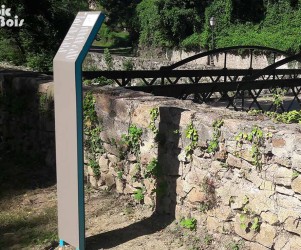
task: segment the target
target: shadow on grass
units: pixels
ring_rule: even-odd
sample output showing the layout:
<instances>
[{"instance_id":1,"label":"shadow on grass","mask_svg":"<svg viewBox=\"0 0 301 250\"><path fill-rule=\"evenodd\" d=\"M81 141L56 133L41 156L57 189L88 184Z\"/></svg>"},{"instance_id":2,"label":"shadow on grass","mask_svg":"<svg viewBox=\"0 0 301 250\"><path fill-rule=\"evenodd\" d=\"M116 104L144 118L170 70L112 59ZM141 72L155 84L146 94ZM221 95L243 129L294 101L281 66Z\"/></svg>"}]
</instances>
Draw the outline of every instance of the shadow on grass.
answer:
<instances>
[{"instance_id":1,"label":"shadow on grass","mask_svg":"<svg viewBox=\"0 0 301 250\"><path fill-rule=\"evenodd\" d=\"M58 245L56 220L57 216L56 207L45 208L40 214L36 215L28 211L31 208L19 211L21 210L14 211L14 209L0 212L0 249L20 249L24 247L27 249L31 249L31 247L39 245L46 245L50 246L43 249L52 249L57 245Z\"/></svg>"},{"instance_id":2,"label":"shadow on grass","mask_svg":"<svg viewBox=\"0 0 301 250\"><path fill-rule=\"evenodd\" d=\"M27 190L32 190L38 188L44 188L52 186L56 183L56 174L54 169L45 166L45 162L37 157L35 158L30 158L24 155L10 154L0 156L0 164L1 168L0 175L0 202L2 197L15 193L16 194L25 192Z\"/></svg>"}]
</instances>

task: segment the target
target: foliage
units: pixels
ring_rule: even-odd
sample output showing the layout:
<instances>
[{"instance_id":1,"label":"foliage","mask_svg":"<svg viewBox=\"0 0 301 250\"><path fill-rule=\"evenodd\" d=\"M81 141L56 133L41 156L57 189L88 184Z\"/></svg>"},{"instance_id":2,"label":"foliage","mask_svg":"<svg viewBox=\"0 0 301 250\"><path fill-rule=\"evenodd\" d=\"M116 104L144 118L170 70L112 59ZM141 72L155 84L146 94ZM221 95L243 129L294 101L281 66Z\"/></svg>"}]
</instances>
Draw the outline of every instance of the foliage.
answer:
<instances>
[{"instance_id":1,"label":"foliage","mask_svg":"<svg viewBox=\"0 0 301 250\"><path fill-rule=\"evenodd\" d=\"M204 243L207 245L211 245L213 241L213 236L209 234L206 234L204 238Z\"/></svg>"},{"instance_id":2,"label":"foliage","mask_svg":"<svg viewBox=\"0 0 301 250\"><path fill-rule=\"evenodd\" d=\"M138 37L139 29L138 30L139 25L137 21L136 7L142 0L121 0L123 1L117 0L99 0L98 2L102 7L107 17L106 24L115 30L126 28L129 32L132 41L136 41Z\"/></svg>"},{"instance_id":3,"label":"foliage","mask_svg":"<svg viewBox=\"0 0 301 250\"><path fill-rule=\"evenodd\" d=\"M140 203L141 202L144 200L144 196L143 191L141 188L139 188L135 190L134 195L134 199L138 202Z\"/></svg>"},{"instance_id":4,"label":"foliage","mask_svg":"<svg viewBox=\"0 0 301 250\"><path fill-rule=\"evenodd\" d=\"M113 80L111 79L109 79L103 76L100 77L92 79L91 84L91 85L98 86L102 86L111 85L113 84Z\"/></svg>"},{"instance_id":5,"label":"foliage","mask_svg":"<svg viewBox=\"0 0 301 250\"><path fill-rule=\"evenodd\" d=\"M218 150L219 146L219 139L221 135L221 133L220 129L223 125L224 124L223 120L216 120L215 122L214 120L213 126L212 124L214 130L213 133L213 137L211 141L209 143L207 151L210 153L215 152Z\"/></svg>"},{"instance_id":6,"label":"foliage","mask_svg":"<svg viewBox=\"0 0 301 250\"><path fill-rule=\"evenodd\" d=\"M193 34L187 37L180 42L180 46L185 50L190 51L195 50L199 50L201 46L202 38L201 33L193 33Z\"/></svg>"},{"instance_id":7,"label":"foliage","mask_svg":"<svg viewBox=\"0 0 301 250\"><path fill-rule=\"evenodd\" d=\"M122 137L123 142L128 146L129 151L133 152L137 157L140 151L140 147L141 137L143 132L141 128L139 128L135 125L131 124L128 130L128 134L123 134Z\"/></svg>"},{"instance_id":8,"label":"foliage","mask_svg":"<svg viewBox=\"0 0 301 250\"><path fill-rule=\"evenodd\" d=\"M269 112L263 113L266 115L276 121L289 124L290 123L297 123L301 124L301 111L300 111L292 110L294 111L284 112L280 114L275 112Z\"/></svg>"},{"instance_id":9,"label":"foliage","mask_svg":"<svg viewBox=\"0 0 301 250\"><path fill-rule=\"evenodd\" d=\"M52 60L61 43L72 23L76 14L80 10L88 10L88 2L83 0L77 0L73 1L67 0L52 0L36 1L4 0L0 3L12 9L12 14L17 15L24 20L24 25L19 28L9 28L5 27L1 29L0 33L1 37L0 46L0 60L5 61L9 61L15 64L20 64L27 65L37 70L51 70Z\"/></svg>"},{"instance_id":10,"label":"foliage","mask_svg":"<svg viewBox=\"0 0 301 250\"><path fill-rule=\"evenodd\" d=\"M185 137L191 141L189 145L185 147L186 156L191 156L194 150L196 149L198 141L198 133L193 124L194 123L190 123L185 131Z\"/></svg>"},{"instance_id":11,"label":"foliage","mask_svg":"<svg viewBox=\"0 0 301 250\"><path fill-rule=\"evenodd\" d=\"M139 44L147 47L162 46L169 46L172 44L167 39L162 31L160 27L160 17L158 7L153 0L142 0L140 4L138 4L136 9L138 17L140 27Z\"/></svg>"},{"instance_id":12,"label":"foliage","mask_svg":"<svg viewBox=\"0 0 301 250\"><path fill-rule=\"evenodd\" d=\"M131 59L126 59L126 60L122 62L122 64L123 70L128 71L132 71L134 68L133 60Z\"/></svg>"},{"instance_id":13,"label":"foliage","mask_svg":"<svg viewBox=\"0 0 301 250\"><path fill-rule=\"evenodd\" d=\"M298 171L294 170L293 169L292 179L293 179L297 178L300 174Z\"/></svg>"},{"instance_id":14,"label":"foliage","mask_svg":"<svg viewBox=\"0 0 301 250\"><path fill-rule=\"evenodd\" d=\"M195 32L200 31L201 27L201 13L204 3L197 0L158 0L154 3L158 6L159 22L159 26L162 30L167 40L173 43L173 45L177 45L188 36L192 35Z\"/></svg>"},{"instance_id":15,"label":"foliage","mask_svg":"<svg viewBox=\"0 0 301 250\"><path fill-rule=\"evenodd\" d=\"M216 200L215 187L213 179L209 178L210 177L205 177L202 182L200 186L201 186L202 190L205 194L205 200L200 203L199 208L200 212L205 212L209 210L210 210L216 206Z\"/></svg>"},{"instance_id":16,"label":"foliage","mask_svg":"<svg viewBox=\"0 0 301 250\"><path fill-rule=\"evenodd\" d=\"M283 98L285 94L287 91L285 89L279 88L274 88L273 90L272 88L273 103L275 107L275 111L276 111L282 106L283 102Z\"/></svg>"},{"instance_id":17,"label":"foliage","mask_svg":"<svg viewBox=\"0 0 301 250\"><path fill-rule=\"evenodd\" d=\"M236 136L235 135L235 139L241 146L243 139L252 143L251 154L252 160L253 158L253 163L256 167L257 170L261 171L262 167L262 160L261 162L262 156L262 152L260 151L260 147L262 147L264 143L265 138L263 132L258 126L255 126L251 129L253 130L249 133L245 133L241 132ZM266 137L269 137L270 135L271 134L266 134Z\"/></svg>"},{"instance_id":18,"label":"foliage","mask_svg":"<svg viewBox=\"0 0 301 250\"><path fill-rule=\"evenodd\" d=\"M101 130L97 115L95 109L95 99L92 93L90 92L85 94L83 102L83 111L84 143L84 147L88 157L89 165L93 170L95 176L100 176L99 166L97 162L98 155L102 152L102 142L99 135L100 135Z\"/></svg>"},{"instance_id":19,"label":"foliage","mask_svg":"<svg viewBox=\"0 0 301 250\"><path fill-rule=\"evenodd\" d=\"M156 159L152 159L152 160L146 167L146 172L145 176L146 178L152 176L157 177L157 178L161 176L162 174L162 170L159 164L158 165L158 160Z\"/></svg>"},{"instance_id":20,"label":"foliage","mask_svg":"<svg viewBox=\"0 0 301 250\"><path fill-rule=\"evenodd\" d=\"M180 225L184 228L192 230L196 230L197 222L195 218L186 218L188 219L183 218L180 222Z\"/></svg>"},{"instance_id":21,"label":"foliage","mask_svg":"<svg viewBox=\"0 0 301 250\"><path fill-rule=\"evenodd\" d=\"M113 59L111 54L108 48L107 47L104 51L104 57L105 63L107 67L107 70L113 70Z\"/></svg>"},{"instance_id":22,"label":"foliage","mask_svg":"<svg viewBox=\"0 0 301 250\"><path fill-rule=\"evenodd\" d=\"M155 124L155 123L159 116L159 108L153 108L152 110L151 108L150 115L150 122L149 127L154 134L157 135L159 131Z\"/></svg>"},{"instance_id":23,"label":"foliage","mask_svg":"<svg viewBox=\"0 0 301 250\"><path fill-rule=\"evenodd\" d=\"M257 216L253 217L250 222L249 216L251 215L245 214L240 214L239 218L240 220L240 227L247 232L250 232L248 231L253 230L255 232L259 232L260 228L260 218Z\"/></svg>"},{"instance_id":24,"label":"foliage","mask_svg":"<svg viewBox=\"0 0 301 250\"><path fill-rule=\"evenodd\" d=\"M152 189L152 193L156 193L156 194L158 198L162 198L167 192L168 185L166 181L159 181L159 183L158 183L156 188L153 191Z\"/></svg>"}]
</instances>

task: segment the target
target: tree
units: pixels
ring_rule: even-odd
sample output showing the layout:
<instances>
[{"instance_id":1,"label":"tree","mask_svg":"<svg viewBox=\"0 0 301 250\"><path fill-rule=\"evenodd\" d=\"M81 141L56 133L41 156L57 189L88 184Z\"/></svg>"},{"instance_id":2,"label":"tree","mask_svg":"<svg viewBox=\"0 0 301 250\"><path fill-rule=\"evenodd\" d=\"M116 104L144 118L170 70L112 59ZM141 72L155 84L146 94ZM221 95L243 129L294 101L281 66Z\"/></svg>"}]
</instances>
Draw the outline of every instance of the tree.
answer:
<instances>
[{"instance_id":1,"label":"tree","mask_svg":"<svg viewBox=\"0 0 301 250\"><path fill-rule=\"evenodd\" d=\"M100 5L104 8L106 16L107 16L107 22L106 22L111 28L116 29L125 28L129 31L132 41L137 41L139 36L139 24L137 21L136 9L137 5L142 1L140 0L99 0Z\"/></svg>"},{"instance_id":2,"label":"tree","mask_svg":"<svg viewBox=\"0 0 301 250\"><path fill-rule=\"evenodd\" d=\"M73 1L69 0L42 0L38 1L22 0L6 0L1 3L5 6L12 9L11 12L14 15L18 15L20 19L24 19L24 25L21 27L15 27L9 28L7 27L1 28L1 32L2 38L0 42L0 48L7 46L4 54L2 50L0 52L0 58L3 60L9 60L17 64L26 64L40 70L47 70L51 66L53 57L58 49L78 11L88 9L88 5L87 1L81 0L77 0Z\"/></svg>"},{"instance_id":3,"label":"tree","mask_svg":"<svg viewBox=\"0 0 301 250\"><path fill-rule=\"evenodd\" d=\"M204 18L204 12L207 1L191 0L157 0L156 3L158 7L158 13L160 17L160 26L168 40L172 41L174 45L179 44L182 40L196 32L200 31L202 26L201 25Z\"/></svg>"}]
</instances>

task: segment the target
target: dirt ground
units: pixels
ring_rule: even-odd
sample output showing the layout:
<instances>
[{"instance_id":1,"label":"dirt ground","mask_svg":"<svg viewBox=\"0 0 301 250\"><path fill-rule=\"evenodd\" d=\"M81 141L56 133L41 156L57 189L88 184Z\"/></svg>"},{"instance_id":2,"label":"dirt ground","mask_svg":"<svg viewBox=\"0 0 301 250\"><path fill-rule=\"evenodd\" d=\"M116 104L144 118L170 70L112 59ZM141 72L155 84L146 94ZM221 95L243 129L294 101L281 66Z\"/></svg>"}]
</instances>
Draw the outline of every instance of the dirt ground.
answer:
<instances>
[{"instance_id":1,"label":"dirt ground","mask_svg":"<svg viewBox=\"0 0 301 250\"><path fill-rule=\"evenodd\" d=\"M130 197L120 196L113 192L86 189L86 249L146 250L162 250L173 249L186 250L209 249L236 249L231 247L231 242L227 243L214 240L211 235L199 229L192 231L182 228L178 223L167 216L153 215L152 211L149 207L135 203ZM0 199L0 249L30 249L37 250L41 249L48 250L59 249L57 235L56 191L56 185L53 186L22 192L18 194L10 194ZM65 246L64 249L75 249L69 246Z\"/></svg>"},{"instance_id":2,"label":"dirt ground","mask_svg":"<svg viewBox=\"0 0 301 250\"><path fill-rule=\"evenodd\" d=\"M137 204L131 196L120 196L115 191L97 190L85 187L86 229L86 250L106 249L127 250L199 250L203 249L214 250L240 250L245 248L238 238L234 238L227 234L222 237L209 234L200 226L191 231L180 226L179 222L168 216L154 215L152 209L145 205ZM37 159L30 159L14 155L0 156L0 250L17 250L21 249L36 250L58 250L57 215L56 182L55 171L44 168ZM65 246L63 250L74 249L69 246Z\"/></svg>"}]
</instances>

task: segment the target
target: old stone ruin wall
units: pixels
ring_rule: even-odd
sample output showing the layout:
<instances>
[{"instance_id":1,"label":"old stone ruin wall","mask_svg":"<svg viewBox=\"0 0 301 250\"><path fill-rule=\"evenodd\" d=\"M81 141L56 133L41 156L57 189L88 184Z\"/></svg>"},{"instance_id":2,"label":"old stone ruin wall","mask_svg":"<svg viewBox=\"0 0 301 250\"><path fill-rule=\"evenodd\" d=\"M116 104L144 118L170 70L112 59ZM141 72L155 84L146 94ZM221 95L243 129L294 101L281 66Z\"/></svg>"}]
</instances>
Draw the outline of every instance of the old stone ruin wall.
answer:
<instances>
[{"instance_id":1,"label":"old stone ruin wall","mask_svg":"<svg viewBox=\"0 0 301 250\"><path fill-rule=\"evenodd\" d=\"M4 70L0 72L0 147L1 157L8 155L14 156L15 160L19 158L29 161L29 159L42 160L46 165L53 173L55 169L55 150L54 127L53 83L51 76L41 75L36 73L11 70Z\"/></svg>"},{"instance_id":2,"label":"old stone ruin wall","mask_svg":"<svg viewBox=\"0 0 301 250\"><path fill-rule=\"evenodd\" d=\"M194 104L189 101L183 101L162 97L155 97L149 94L121 89L104 88L95 92L97 114L102 124L101 137L104 149L99 157L99 168L95 176L95 170L90 167L86 173L91 185L97 188L114 190L122 195L131 195L136 202L143 203L160 212L174 214L177 219L187 218L196 219L198 226L203 226L217 237L221 235L236 235L245 240L245 249L301 249L301 226L300 222L301 204L301 140L300 125L291 125L277 124L262 116L254 117L244 113Z\"/></svg>"}]
</instances>

